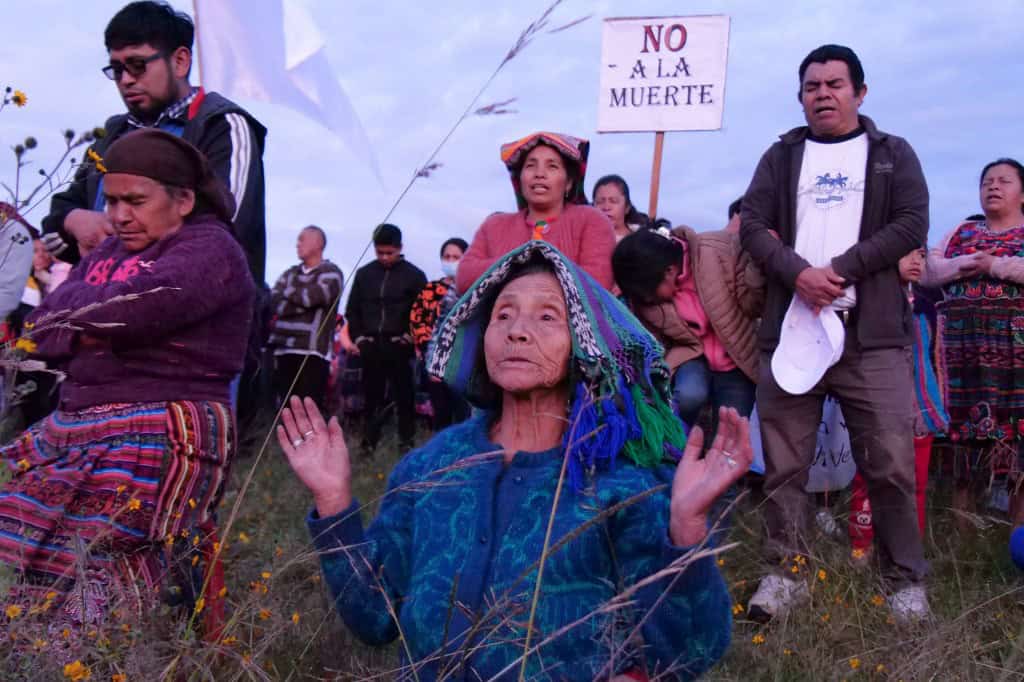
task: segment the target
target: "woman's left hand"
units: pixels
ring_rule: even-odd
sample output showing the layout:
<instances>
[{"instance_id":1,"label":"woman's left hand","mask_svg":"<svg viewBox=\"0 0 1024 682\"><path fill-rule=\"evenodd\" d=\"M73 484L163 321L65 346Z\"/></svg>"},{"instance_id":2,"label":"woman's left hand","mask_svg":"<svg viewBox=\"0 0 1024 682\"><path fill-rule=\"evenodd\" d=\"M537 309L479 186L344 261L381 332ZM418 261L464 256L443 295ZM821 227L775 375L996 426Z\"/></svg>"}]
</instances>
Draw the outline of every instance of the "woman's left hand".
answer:
<instances>
[{"instance_id":1,"label":"woman's left hand","mask_svg":"<svg viewBox=\"0 0 1024 682\"><path fill-rule=\"evenodd\" d=\"M682 547L696 545L704 539L708 531L708 512L715 500L748 471L753 459L748 420L739 416L735 409L722 407L719 412L717 436L704 458L700 457L705 437L699 427L692 429L683 455L677 467L672 486L669 533L673 544Z\"/></svg>"}]
</instances>

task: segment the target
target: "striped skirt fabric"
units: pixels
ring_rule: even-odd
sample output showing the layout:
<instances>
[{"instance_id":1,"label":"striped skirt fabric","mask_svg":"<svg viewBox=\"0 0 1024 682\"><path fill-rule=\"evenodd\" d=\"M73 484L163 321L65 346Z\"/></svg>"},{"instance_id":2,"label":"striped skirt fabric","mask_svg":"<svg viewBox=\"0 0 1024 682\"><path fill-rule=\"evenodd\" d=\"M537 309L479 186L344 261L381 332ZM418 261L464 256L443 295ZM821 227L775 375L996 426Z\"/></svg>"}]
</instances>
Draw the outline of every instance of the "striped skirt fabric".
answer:
<instances>
[{"instance_id":1,"label":"striped skirt fabric","mask_svg":"<svg viewBox=\"0 0 1024 682\"><path fill-rule=\"evenodd\" d=\"M18 568L24 579L20 586L27 600L40 593L73 596L78 611L102 610L113 584L143 579L149 588L159 587L161 567L170 566L164 553L209 521L222 494L235 444L234 422L229 406L220 403L179 401L167 403L106 405L71 413L57 411L28 429L15 441L0 450L13 478L0 490L0 561ZM84 577L90 585L79 584Z\"/></svg>"}]
</instances>

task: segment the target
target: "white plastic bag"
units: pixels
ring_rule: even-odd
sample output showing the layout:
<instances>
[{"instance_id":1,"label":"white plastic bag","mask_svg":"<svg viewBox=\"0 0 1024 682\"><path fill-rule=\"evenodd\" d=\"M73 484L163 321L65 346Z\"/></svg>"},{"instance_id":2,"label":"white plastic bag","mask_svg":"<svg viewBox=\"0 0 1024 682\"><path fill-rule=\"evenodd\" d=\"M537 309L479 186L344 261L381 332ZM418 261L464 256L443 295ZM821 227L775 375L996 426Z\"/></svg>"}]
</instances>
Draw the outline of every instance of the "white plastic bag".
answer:
<instances>
[{"instance_id":1,"label":"white plastic bag","mask_svg":"<svg viewBox=\"0 0 1024 682\"><path fill-rule=\"evenodd\" d=\"M806 490L812 493L844 490L851 482L856 472L856 467L852 455L849 434L838 401L828 396L823 405L822 421L819 426L814 458L809 472ZM761 474L765 472L764 455L756 405L750 419L750 430L754 455L751 471Z\"/></svg>"}]
</instances>

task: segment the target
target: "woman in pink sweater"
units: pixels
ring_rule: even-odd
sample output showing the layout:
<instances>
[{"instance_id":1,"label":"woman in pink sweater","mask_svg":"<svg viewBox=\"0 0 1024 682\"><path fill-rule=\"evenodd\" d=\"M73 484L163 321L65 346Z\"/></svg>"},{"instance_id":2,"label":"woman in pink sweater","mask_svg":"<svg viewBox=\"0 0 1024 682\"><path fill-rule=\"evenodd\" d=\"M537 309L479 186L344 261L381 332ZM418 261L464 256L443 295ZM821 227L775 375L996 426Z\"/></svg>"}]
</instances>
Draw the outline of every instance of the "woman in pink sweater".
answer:
<instances>
[{"instance_id":1,"label":"woman in pink sweater","mask_svg":"<svg viewBox=\"0 0 1024 682\"><path fill-rule=\"evenodd\" d=\"M516 213L493 213L482 223L459 265L456 280L458 292L464 292L497 260L511 250L531 240L543 240L553 245L606 288L612 288L611 254L616 245L612 225L603 213L587 205L583 186L589 141L566 135L540 131L501 147L501 157L509 170L519 209Z\"/></svg>"}]
</instances>

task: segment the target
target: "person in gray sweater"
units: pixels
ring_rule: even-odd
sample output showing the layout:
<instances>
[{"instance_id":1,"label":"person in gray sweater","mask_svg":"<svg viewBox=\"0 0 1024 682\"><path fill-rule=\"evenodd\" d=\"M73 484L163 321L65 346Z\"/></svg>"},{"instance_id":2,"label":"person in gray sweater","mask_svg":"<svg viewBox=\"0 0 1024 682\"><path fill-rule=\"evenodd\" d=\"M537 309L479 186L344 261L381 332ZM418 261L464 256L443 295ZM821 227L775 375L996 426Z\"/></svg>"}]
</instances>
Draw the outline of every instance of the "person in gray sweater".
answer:
<instances>
[{"instance_id":1,"label":"person in gray sweater","mask_svg":"<svg viewBox=\"0 0 1024 682\"><path fill-rule=\"evenodd\" d=\"M323 410L329 373L331 342L343 285L343 275L338 267L322 256L327 242L323 229L311 224L300 231L296 246L297 254L301 262L283 273L274 286L271 297L271 307L273 316L268 344L274 349L274 377L275 399L285 401L290 393L312 397Z\"/></svg>"}]
</instances>

